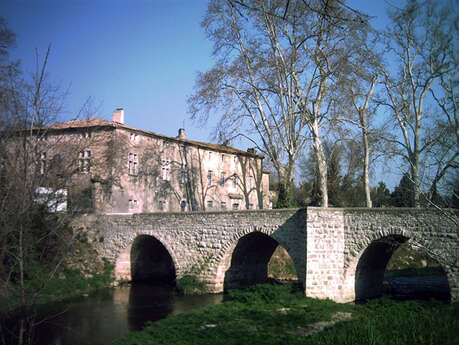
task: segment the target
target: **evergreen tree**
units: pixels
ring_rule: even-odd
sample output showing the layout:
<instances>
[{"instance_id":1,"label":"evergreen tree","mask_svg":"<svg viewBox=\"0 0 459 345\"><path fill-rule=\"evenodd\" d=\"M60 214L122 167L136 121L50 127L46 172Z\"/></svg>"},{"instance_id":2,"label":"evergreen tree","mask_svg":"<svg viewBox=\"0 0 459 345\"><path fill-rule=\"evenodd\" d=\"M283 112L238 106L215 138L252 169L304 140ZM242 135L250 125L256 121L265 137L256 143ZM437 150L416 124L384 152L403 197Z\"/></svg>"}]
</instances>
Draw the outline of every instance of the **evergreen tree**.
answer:
<instances>
[{"instance_id":1,"label":"evergreen tree","mask_svg":"<svg viewBox=\"0 0 459 345\"><path fill-rule=\"evenodd\" d=\"M408 173L405 173L400 181L399 186L395 187L394 191L391 195L391 202L392 206L399 207L414 207L414 199L413 195L414 191L413 183Z\"/></svg>"},{"instance_id":2,"label":"evergreen tree","mask_svg":"<svg viewBox=\"0 0 459 345\"><path fill-rule=\"evenodd\" d=\"M330 206L340 207L344 206L341 199L341 192L340 188L341 180L341 171L340 160L339 155L341 150L337 147L333 147L330 152L328 156L327 179L328 198Z\"/></svg>"},{"instance_id":3,"label":"evergreen tree","mask_svg":"<svg viewBox=\"0 0 459 345\"><path fill-rule=\"evenodd\" d=\"M373 207L386 207L391 206L391 194L389 190L386 186L384 182L380 181L377 187L372 188L371 195L371 196L373 203Z\"/></svg>"}]
</instances>

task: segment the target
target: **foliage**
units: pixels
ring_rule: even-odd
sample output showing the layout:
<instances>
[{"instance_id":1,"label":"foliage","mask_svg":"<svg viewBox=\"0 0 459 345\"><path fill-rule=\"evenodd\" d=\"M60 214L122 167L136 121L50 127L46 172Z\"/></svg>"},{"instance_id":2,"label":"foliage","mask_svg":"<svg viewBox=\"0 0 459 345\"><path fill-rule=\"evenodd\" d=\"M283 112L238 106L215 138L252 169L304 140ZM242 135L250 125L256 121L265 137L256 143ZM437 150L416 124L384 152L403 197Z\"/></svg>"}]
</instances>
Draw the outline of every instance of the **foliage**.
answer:
<instances>
[{"instance_id":1,"label":"foliage","mask_svg":"<svg viewBox=\"0 0 459 345\"><path fill-rule=\"evenodd\" d=\"M287 251L283 247L279 245L274 252L268 264L268 276L278 280L287 279L297 279L297 274L296 269L292 260Z\"/></svg>"},{"instance_id":2,"label":"foliage","mask_svg":"<svg viewBox=\"0 0 459 345\"><path fill-rule=\"evenodd\" d=\"M424 276L443 275L445 274L441 266L438 266L434 267L412 268L396 269L389 270L385 272L385 278L396 277L403 277Z\"/></svg>"},{"instance_id":3,"label":"foliage","mask_svg":"<svg viewBox=\"0 0 459 345\"><path fill-rule=\"evenodd\" d=\"M244 290L230 291L224 302L219 305L203 308L187 314L175 315L154 323L148 323L141 332L133 332L114 342L114 345L178 344L182 345L191 344L308 344L366 344L382 345L395 344L399 345L426 344L455 344L456 331L459 326L459 306L455 304L449 305L436 302L417 303L412 301L404 302L396 302L386 299L375 300L363 305L338 304L328 300L317 300L304 297L303 293L298 287L290 285L257 285ZM305 336L313 327L307 326L322 321L328 321L335 318L338 312L352 313L352 320L339 322L322 331Z\"/></svg>"},{"instance_id":4,"label":"foliage","mask_svg":"<svg viewBox=\"0 0 459 345\"><path fill-rule=\"evenodd\" d=\"M47 71L50 47L42 59L37 52L35 73L29 78L19 70L19 64L7 61L8 50L14 42L14 35L8 29L4 20L0 18L0 213L0 294L2 311L11 312L15 309L29 312L25 319L21 321L17 336L18 344L33 343L33 327L40 321L32 319L36 316L34 309L36 304L50 299L61 298L96 287L105 286L110 280L110 268L107 264L100 274L97 267L92 271L75 266L72 260L78 249L87 244L81 236L82 229L72 227L72 221L79 211L84 209L85 198L73 199L70 208L66 201L74 196L73 189L81 189L84 180L89 183L89 177L78 173L78 154L87 144L80 138L66 140L58 136L52 136L50 126L61 118L66 92L50 83ZM89 194L82 188L82 196Z\"/></svg>"},{"instance_id":5,"label":"foliage","mask_svg":"<svg viewBox=\"0 0 459 345\"><path fill-rule=\"evenodd\" d=\"M176 280L176 288L179 292L184 294L187 295L199 294L203 294L207 292L207 287L205 282L194 276L190 275L184 275L184 276Z\"/></svg>"},{"instance_id":6,"label":"foliage","mask_svg":"<svg viewBox=\"0 0 459 345\"><path fill-rule=\"evenodd\" d=\"M413 195L413 184L411 181L409 174L405 173L401 179L399 185L396 187L391 195L391 202L393 206L400 207L410 207L414 206L413 203L414 198Z\"/></svg>"},{"instance_id":7,"label":"foliage","mask_svg":"<svg viewBox=\"0 0 459 345\"><path fill-rule=\"evenodd\" d=\"M378 185L371 190L371 197L373 204L374 207L386 207L391 205L391 195L389 190L386 186L384 182L380 181Z\"/></svg>"},{"instance_id":8,"label":"foliage","mask_svg":"<svg viewBox=\"0 0 459 345\"><path fill-rule=\"evenodd\" d=\"M66 298L83 294L98 289L110 286L113 281L112 273L113 274L114 265L105 260L104 261L104 265L102 270L97 270L89 269L85 272L79 269L67 267L63 269L59 276L54 278L47 282L39 301L41 303L51 300L55 300L57 295L60 298ZM31 285L36 284L35 282L31 281L27 283ZM32 287L32 292L34 288Z\"/></svg>"},{"instance_id":9,"label":"foliage","mask_svg":"<svg viewBox=\"0 0 459 345\"><path fill-rule=\"evenodd\" d=\"M288 187L283 183L279 183L278 186L278 198L276 203L274 207L278 209L285 208L293 207L294 203L292 199L292 188L293 186Z\"/></svg>"},{"instance_id":10,"label":"foliage","mask_svg":"<svg viewBox=\"0 0 459 345\"><path fill-rule=\"evenodd\" d=\"M386 269L389 270L412 269L417 269L422 268L427 266L432 267L440 266L438 265L440 264L427 255L427 253L421 249L416 249L411 246L409 242L406 242L402 244L396 249L388 263Z\"/></svg>"}]
</instances>

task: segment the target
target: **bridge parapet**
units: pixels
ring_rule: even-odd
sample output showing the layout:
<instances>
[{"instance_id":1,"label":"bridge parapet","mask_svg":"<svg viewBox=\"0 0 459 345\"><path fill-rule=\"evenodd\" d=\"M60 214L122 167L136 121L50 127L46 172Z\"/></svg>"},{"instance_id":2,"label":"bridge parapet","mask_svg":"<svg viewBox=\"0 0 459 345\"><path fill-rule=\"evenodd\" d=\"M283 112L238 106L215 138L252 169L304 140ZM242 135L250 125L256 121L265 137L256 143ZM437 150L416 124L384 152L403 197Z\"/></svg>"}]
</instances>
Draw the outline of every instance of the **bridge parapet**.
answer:
<instances>
[{"instance_id":1,"label":"bridge parapet","mask_svg":"<svg viewBox=\"0 0 459 345\"><path fill-rule=\"evenodd\" d=\"M399 208L307 208L307 249L306 258L307 272L305 288L306 295L318 298L331 298L337 301L351 301L357 298L367 298L380 293L386 265L392 254L401 243L408 241L434 259L443 267L448 279L452 300L459 300L459 235L458 230L459 214L458 210L446 210Z\"/></svg>"},{"instance_id":2,"label":"bridge parapet","mask_svg":"<svg viewBox=\"0 0 459 345\"><path fill-rule=\"evenodd\" d=\"M85 227L94 237L103 238L102 242L94 241L101 256L116 264L115 273L118 280L130 280L130 256L131 246L137 236L144 235L152 236L161 242L170 254L174 264L177 277L192 273L199 276L208 282L209 287L212 291L219 292L223 290L223 277L216 272L222 269L222 263L231 253L239 239L243 236L253 232L259 232L270 236L287 249L296 266L299 276L304 277L305 227L305 209L283 209L281 210L256 210L217 212L201 212L130 214L118 214L92 215L80 220L81 226Z\"/></svg>"},{"instance_id":3,"label":"bridge parapet","mask_svg":"<svg viewBox=\"0 0 459 345\"><path fill-rule=\"evenodd\" d=\"M452 300L459 300L459 255L458 212L416 209L379 209L317 208L312 207L305 209L258 210L218 212L203 212L89 215L78 220L79 226L85 227L94 239L99 254L117 265L115 272L118 279L130 280L132 271L132 245L137 237L145 235L153 237L161 243L170 255L178 278L186 274L194 274L205 280L213 292L223 291L225 275L231 264L232 256L240 240L253 233L260 233L270 237L286 249L294 262L300 282L304 285L306 296L320 298L330 298L337 301L349 301L358 297L361 292L372 293L376 291L388 259L396 246L407 239L416 243L441 263L447 274ZM257 250L257 244L253 243L250 250ZM377 260L371 257L381 257Z\"/></svg>"}]
</instances>

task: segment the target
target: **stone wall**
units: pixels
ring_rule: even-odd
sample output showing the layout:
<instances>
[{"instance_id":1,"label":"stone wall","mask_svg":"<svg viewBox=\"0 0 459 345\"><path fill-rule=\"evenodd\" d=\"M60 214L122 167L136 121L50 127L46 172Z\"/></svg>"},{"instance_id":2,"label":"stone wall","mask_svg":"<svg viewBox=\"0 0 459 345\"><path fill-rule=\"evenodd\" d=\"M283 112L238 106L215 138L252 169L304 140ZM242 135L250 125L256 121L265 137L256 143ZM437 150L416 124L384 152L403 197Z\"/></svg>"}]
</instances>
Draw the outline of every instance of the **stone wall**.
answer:
<instances>
[{"instance_id":1,"label":"stone wall","mask_svg":"<svg viewBox=\"0 0 459 345\"><path fill-rule=\"evenodd\" d=\"M174 264L177 277L192 273L205 280L212 291L219 292L224 289L224 274L231 260L232 253L240 238L250 233L259 232L270 236L286 249L295 264L300 281L305 281L305 210L290 209L288 210L269 210L226 212L206 212L160 213L121 215L89 215L79 220L79 226L85 227L93 239L101 256L116 264L115 275L118 280L130 280L130 250L133 242L139 235L148 235L153 236L163 244L170 254Z\"/></svg>"},{"instance_id":2,"label":"stone wall","mask_svg":"<svg viewBox=\"0 0 459 345\"><path fill-rule=\"evenodd\" d=\"M358 265L365 266L364 254L371 244L380 243L385 245L386 251L390 251L399 244L408 241L428 254L440 264L445 271L448 279L452 300L459 300L459 234L458 223L459 215L457 211L425 209L347 209L343 210L344 224L344 255L345 259L343 276L345 289L343 295L343 300L349 301L359 297L355 295L359 279L365 279L365 277L356 276ZM384 268L391 256L384 258ZM376 260L371 266L379 265ZM373 271L381 270L373 266ZM376 254L378 250L372 252Z\"/></svg>"},{"instance_id":3,"label":"stone wall","mask_svg":"<svg viewBox=\"0 0 459 345\"><path fill-rule=\"evenodd\" d=\"M335 209L307 208L307 249L306 256L307 260L306 264L307 276L305 287L306 296L317 298L328 298L340 301L343 287L344 245L343 209Z\"/></svg>"},{"instance_id":4,"label":"stone wall","mask_svg":"<svg viewBox=\"0 0 459 345\"><path fill-rule=\"evenodd\" d=\"M328 298L343 302L380 295L386 265L392 254L402 242L409 241L416 247L426 251L430 256L441 264L447 275L452 299L459 300L459 237L457 225L458 214L453 212L419 209L368 209L364 208L348 209L337 209L307 208L307 244L306 261L307 271L305 289L307 296L318 298Z\"/></svg>"},{"instance_id":5,"label":"stone wall","mask_svg":"<svg viewBox=\"0 0 459 345\"><path fill-rule=\"evenodd\" d=\"M115 274L118 280L131 280L131 245L139 235L149 235L161 242L171 256L177 279L188 273L198 276L206 282L212 292L222 292L229 276L245 279L251 275L257 276L253 270L264 265L265 258L277 243L285 248L294 262L299 280L304 286L306 295L315 298L330 298L336 301L350 301L360 297L370 297L377 294L382 284L382 277L388 260L399 244L408 241L420 247L440 263L446 272L453 300L459 300L459 256L458 213L415 209L336 209L309 208L299 209L217 212L156 213L124 215L91 215L79 219L79 226L85 227L97 246L99 254L116 264ZM241 256L236 261L232 254ZM244 273L244 264L248 267Z\"/></svg>"}]
</instances>

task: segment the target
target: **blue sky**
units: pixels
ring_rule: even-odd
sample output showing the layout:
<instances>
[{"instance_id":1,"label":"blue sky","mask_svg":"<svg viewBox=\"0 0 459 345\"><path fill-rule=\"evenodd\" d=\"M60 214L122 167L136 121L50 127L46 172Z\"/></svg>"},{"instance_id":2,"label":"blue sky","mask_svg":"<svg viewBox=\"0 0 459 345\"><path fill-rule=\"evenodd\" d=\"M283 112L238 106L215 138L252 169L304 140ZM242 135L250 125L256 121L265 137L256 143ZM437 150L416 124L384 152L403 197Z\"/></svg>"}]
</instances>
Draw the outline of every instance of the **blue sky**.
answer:
<instances>
[{"instance_id":1,"label":"blue sky","mask_svg":"<svg viewBox=\"0 0 459 345\"><path fill-rule=\"evenodd\" d=\"M11 52L11 58L21 60L23 69L28 73L32 73L35 66L35 50L43 56L50 43L52 47L48 70L51 80L70 90L63 120L73 119L88 97L92 97L98 110L94 117L110 119L115 108L121 107L125 109L125 123L131 126L171 136L177 135L178 128L185 127L188 139L211 141L212 123L204 127L194 124L187 113L186 99L192 92L197 71L205 71L212 67L211 45L200 25L206 10L208 0L20 0L1 0L0 5L0 15L6 18L9 26L17 35L17 45ZM376 1L353 0L349 2L350 6L370 14L374 25L382 29L386 23L385 7L389 4L400 4L402 0ZM233 143L245 150L244 144Z\"/></svg>"},{"instance_id":2,"label":"blue sky","mask_svg":"<svg viewBox=\"0 0 459 345\"><path fill-rule=\"evenodd\" d=\"M35 66L35 49L43 56L50 43L52 47L48 70L51 80L64 88L71 87L66 104L65 119L73 118L87 98L91 96L98 107L97 117L110 119L113 109L120 107L125 108L126 123L131 126L154 131L166 135L175 136L178 128L184 126L189 138L208 141L212 130L212 123L203 129L192 123L186 111L186 99L192 92L197 70L205 71L212 66L211 45L200 26L207 4L207 0L109 0L3 0L0 5L0 14L6 18L9 26L17 35L17 43L11 54L12 58L20 59L25 70L31 74ZM385 5L383 1L350 1L351 5L375 16L376 24L384 23Z\"/></svg>"},{"instance_id":3,"label":"blue sky","mask_svg":"<svg viewBox=\"0 0 459 345\"><path fill-rule=\"evenodd\" d=\"M207 69L211 64L211 46L199 26L207 5L205 0L132 1L46 0L40 1L4 0L0 6L0 12L7 20L9 27L17 34L17 44L11 55L21 60L23 68L30 73L35 69L35 48L43 55L48 45L52 45L48 71L52 80L65 88L70 86L70 93L67 100L66 118L73 117L87 98L92 97L97 105L101 105L96 116L110 119L113 110L118 107L125 108L126 123L132 126L157 132L167 135L176 135L176 130L184 124L195 139L207 140L209 130L194 128L186 113L186 98L192 92L196 71Z\"/></svg>"}]
</instances>

